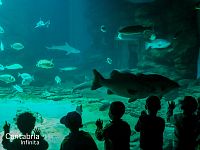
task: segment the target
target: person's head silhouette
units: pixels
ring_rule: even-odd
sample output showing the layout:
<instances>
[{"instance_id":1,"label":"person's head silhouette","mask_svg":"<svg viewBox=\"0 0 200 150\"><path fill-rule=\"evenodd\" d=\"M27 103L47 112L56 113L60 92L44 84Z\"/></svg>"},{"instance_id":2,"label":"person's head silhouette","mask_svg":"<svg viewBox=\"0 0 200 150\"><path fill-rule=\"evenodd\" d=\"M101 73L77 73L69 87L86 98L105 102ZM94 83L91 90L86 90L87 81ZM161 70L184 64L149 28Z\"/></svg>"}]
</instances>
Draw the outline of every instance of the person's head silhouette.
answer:
<instances>
[{"instance_id":1,"label":"person's head silhouette","mask_svg":"<svg viewBox=\"0 0 200 150\"><path fill-rule=\"evenodd\" d=\"M192 114L197 110L198 104L195 98L191 96L185 96L183 100L181 102L181 109L183 110L184 114L190 115L191 114Z\"/></svg>"},{"instance_id":2,"label":"person's head silhouette","mask_svg":"<svg viewBox=\"0 0 200 150\"><path fill-rule=\"evenodd\" d=\"M33 115L33 114L29 112L27 112L20 114L17 118L17 123L16 121L17 126L21 133L26 134L31 134L31 133L35 126L36 119Z\"/></svg>"},{"instance_id":3,"label":"person's head silhouette","mask_svg":"<svg viewBox=\"0 0 200 150\"><path fill-rule=\"evenodd\" d=\"M145 107L148 111L150 113L157 113L157 111L161 109L161 103L159 97L155 96L151 96L147 98Z\"/></svg>"},{"instance_id":4,"label":"person's head silhouette","mask_svg":"<svg viewBox=\"0 0 200 150\"><path fill-rule=\"evenodd\" d=\"M119 119L124 115L125 111L125 106L122 102L118 101L114 101L116 102L112 102L110 106L109 112L109 116L111 120L118 120Z\"/></svg>"}]
</instances>

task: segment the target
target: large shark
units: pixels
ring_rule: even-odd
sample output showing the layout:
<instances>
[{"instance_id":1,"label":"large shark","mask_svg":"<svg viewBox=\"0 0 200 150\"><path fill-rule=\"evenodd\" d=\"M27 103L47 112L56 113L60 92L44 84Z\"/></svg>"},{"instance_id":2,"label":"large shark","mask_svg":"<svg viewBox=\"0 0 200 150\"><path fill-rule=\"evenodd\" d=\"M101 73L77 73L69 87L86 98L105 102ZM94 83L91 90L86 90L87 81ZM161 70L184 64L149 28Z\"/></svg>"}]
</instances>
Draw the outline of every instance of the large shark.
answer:
<instances>
[{"instance_id":1,"label":"large shark","mask_svg":"<svg viewBox=\"0 0 200 150\"><path fill-rule=\"evenodd\" d=\"M60 45L54 46L56 45L49 47L45 47L50 50L55 50L62 51L66 52L66 55L73 53L74 54L80 53L80 50L76 49L73 47L71 47L66 41L65 45Z\"/></svg>"},{"instance_id":2,"label":"large shark","mask_svg":"<svg viewBox=\"0 0 200 150\"><path fill-rule=\"evenodd\" d=\"M120 96L129 98L129 102L132 102L138 99L146 98L146 97L154 95L161 97L165 94L174 89L179 87L178 83L158 74L146 74L148 75L142 74L134 74L126 72L120 72L116 70L113 70L109 79L105 79L98 71L94 69L93 71L94 75L94 79L92 85L91 90L95 90L101 87L105 87L108 89L107 94L115 94Z\"/></svg>"}]
</instances>

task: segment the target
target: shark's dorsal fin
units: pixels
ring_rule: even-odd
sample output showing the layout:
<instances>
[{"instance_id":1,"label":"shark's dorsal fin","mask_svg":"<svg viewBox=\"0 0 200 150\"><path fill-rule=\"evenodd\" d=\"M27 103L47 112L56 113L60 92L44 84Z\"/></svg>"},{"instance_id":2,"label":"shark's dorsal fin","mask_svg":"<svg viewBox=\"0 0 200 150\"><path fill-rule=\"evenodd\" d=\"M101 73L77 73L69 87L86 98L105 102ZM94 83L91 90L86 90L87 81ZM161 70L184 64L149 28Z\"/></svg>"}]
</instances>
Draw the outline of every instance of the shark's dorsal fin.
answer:
<instances>
[{"instance_id":1,"label":"shark's dorsal fin","mask_svg":"<svg viewBox=\"0 0 200 150\"><path fill-rule=\"evenodd\" d=\"M110 78L115 79L120 77L121 73L117 70L113 70L110 75Z\"/></svg>"}]
</instances>

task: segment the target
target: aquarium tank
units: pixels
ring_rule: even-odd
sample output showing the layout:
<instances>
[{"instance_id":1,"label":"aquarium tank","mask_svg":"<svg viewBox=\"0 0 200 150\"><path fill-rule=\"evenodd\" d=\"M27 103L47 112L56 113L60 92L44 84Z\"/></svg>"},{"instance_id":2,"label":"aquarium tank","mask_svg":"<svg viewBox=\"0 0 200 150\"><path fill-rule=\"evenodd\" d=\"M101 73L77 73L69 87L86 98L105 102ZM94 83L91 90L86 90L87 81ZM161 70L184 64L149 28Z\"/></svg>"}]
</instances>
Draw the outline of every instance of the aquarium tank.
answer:
<instances>
[{"instance_id":1,"label":"aquarium tank","mask_svg":"<svg viewBox=\"0 0 200 150\"><path fill-rule=\"evenodd\" d=\"M151 96L156 96L160 99L161 107L156 115L165 120L163 135L163 150L172 150L175 145L175 138L174 132L176 125L167 120L169 113L169 104L174 111L171 116L182 113L181 101L187 96L192 96L197 102L200 98L200 42L199 38L200 32L200 0L89 0L0 0L0 143L0 150L7 149L15 150L11 147L21 140L21 145L27 146L27 150L36 143L25 135L30 134L37 143L38 137L46 143L46 150L57 150L63 146L62 141L72 135L70 128L78 123L81 131L85 131L94 142L99 150L104 150L105 138L99 140L97 133L97 125L104 132L107 124L112 126L112 111L110 106L115 102L122 102L125 107L125 111L120 110L123 115L121 119L130 126L129 144L130 150L139 150L141 145L140 140L142 135L135 127L142 115L148 115L148 105L145 101ZM120 137L121 130L109 133ZM199 115L200 110L195 109L194 115ZM72 111L79 114L69 116ZM74 145L79 145L81 141L77 140ZM66 119L71 117L72 121ZM197 144L196 149L200 149Z\"/></svg>"}]
</instances>

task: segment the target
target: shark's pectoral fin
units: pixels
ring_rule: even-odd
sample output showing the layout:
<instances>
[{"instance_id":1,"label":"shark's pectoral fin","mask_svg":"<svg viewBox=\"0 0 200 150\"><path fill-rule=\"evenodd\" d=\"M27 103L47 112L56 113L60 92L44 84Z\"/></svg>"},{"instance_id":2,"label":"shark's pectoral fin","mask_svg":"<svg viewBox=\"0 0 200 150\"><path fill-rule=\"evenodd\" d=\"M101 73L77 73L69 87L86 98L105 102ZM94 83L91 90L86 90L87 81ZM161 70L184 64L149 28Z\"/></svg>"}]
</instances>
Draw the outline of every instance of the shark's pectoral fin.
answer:
<instances>
[{"instance_id":1,"label":"shark's pectoral fin","mask_svg":"<svg viewBox=\"0 0 200 150\"><path fill-rule=\"evenodd\" d=\"M137 90L129 89L127 89L127 92L131 95L135 95L137 92Z\"/></svg>"},{"instance_id":2,"label":"shark's pectoral fin","mask_svg":"<svg viewBox=\"0 0 200 150\"><path fill-rule=\"evenodd\" d=\"M107 93L109 95L115 94L110 90L108 88Z\"/></svg>"},{"instance_id":3,"label":"shark's pectoral fin","mask_svg":"<svg viewBox=\"0 0 200 150\"><path fill-rule=\"evenodd\" d=\"M133 102L137 100L137 98L131 98L127 101L130 103Z\"/></svg>"}]
</instances>

